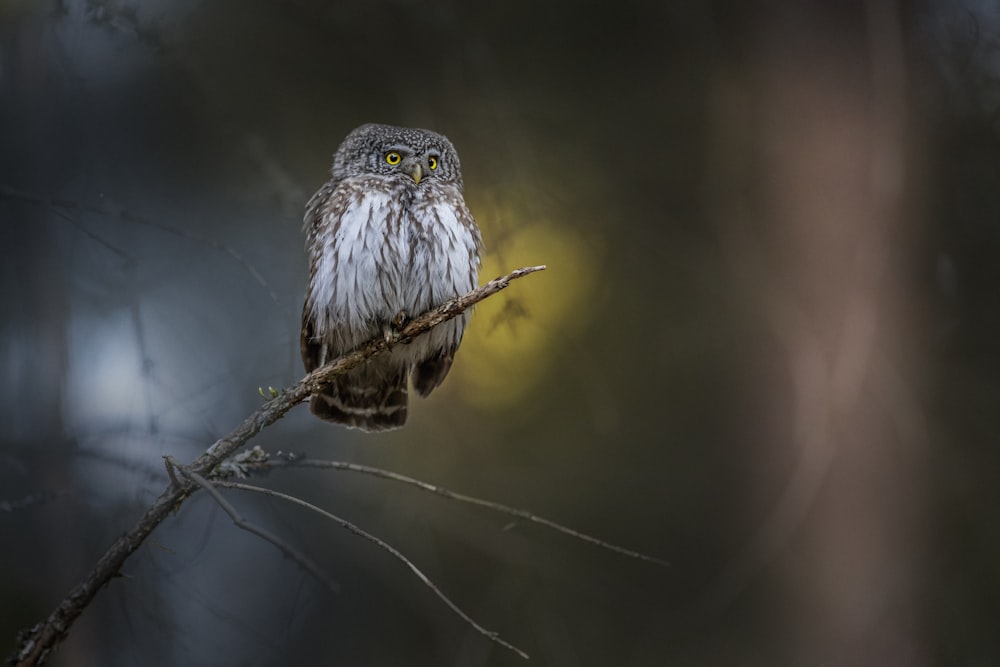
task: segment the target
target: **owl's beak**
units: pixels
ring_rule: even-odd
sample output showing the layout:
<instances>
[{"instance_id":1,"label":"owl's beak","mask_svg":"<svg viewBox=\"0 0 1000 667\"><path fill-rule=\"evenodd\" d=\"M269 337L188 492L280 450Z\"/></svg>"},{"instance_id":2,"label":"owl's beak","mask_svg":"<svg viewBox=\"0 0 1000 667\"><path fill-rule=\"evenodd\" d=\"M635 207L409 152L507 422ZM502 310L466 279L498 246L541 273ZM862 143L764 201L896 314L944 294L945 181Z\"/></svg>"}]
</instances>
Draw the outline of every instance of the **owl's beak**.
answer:
<instances>
[{"instance_id":1,"label":"owl's beak","mask_svg":"<svg viewBox=\"0 0 1000 667\"><path fill-rule=\"evenodd\" d=\"M408 173L414 181L418 186L424 174L422 166L419 162L415 162L409 167Z\"/></svg>"}]
</instances>

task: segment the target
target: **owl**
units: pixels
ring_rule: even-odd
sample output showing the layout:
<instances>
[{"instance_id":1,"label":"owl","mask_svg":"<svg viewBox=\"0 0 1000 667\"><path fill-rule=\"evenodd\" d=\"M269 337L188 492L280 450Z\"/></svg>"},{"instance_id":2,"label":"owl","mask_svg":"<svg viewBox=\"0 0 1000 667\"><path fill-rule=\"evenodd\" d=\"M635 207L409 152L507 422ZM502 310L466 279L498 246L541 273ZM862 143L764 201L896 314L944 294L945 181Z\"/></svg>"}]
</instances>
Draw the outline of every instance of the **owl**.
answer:
<instances>
[{"instance_id":1,"label":"owl","mask_svg":"<svg viewBox=\"0 0 1000 667\"><path fill-rule=\"evenodd\" d=\"M311 272L302 316L301 355L308 372L380 335L388 335L411 317L475 288L480 264L481 234L465 202L460 164L456 150L447 138L433 131L367 123L349 133L333 156L332 177L307 203L304 223ZM467 313L438 326L408 344L398 346L340 376L310 400L310 412L323 419L368 431L396 429L406 423L409 379L418 394L425 398L444 380L452 364L468 320Z\"/></svg>"}]
</instances>

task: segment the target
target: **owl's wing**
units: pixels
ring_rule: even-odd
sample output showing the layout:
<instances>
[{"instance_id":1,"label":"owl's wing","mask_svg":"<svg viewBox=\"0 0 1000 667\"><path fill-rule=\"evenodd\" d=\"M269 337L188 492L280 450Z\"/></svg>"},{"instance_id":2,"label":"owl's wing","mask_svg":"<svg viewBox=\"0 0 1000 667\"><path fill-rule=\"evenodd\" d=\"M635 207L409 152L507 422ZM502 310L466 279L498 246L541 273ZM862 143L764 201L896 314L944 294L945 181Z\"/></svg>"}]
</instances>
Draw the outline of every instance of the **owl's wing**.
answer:
<instances>
[{"instance_id":1,"label":"owl's wing","mask_svg":"<svg viewBox=\"0 0 1000 667\"><path fill-rule=\"evenodd\" d=\"M308 296L303 306L302 323L300 338L300 351L304 366L307 372L314 370L323 363L323 346L316 338L316 329L315 322L311 314L310 300ZM303 227L307 240L307 247L311 246L322 222L323 206L332 194L335 184L328 182L317 191L310 199L307 204L303 220ZM311 262L309 283L311 286L314 276L315 264Z\"/></svg>"},{"instance_id":2,"label":"owl's wing","mask_svg":"<svg viewBox=\"0 0 1000 667\"><path fill-rule=\"evenodd\" d=\"M481 234L459 191L447 191L435 207L433 217L440 226L442 221L451 221L452 228L447 235L454 242L448 246L440 245L439 252L447 257L445 264L448 268L444 275L444 296L457 296L475 287L477 281L482 241ZM455 321L455 336L440 348L414 366L412 374L413 385L421 397L426 397L443 382L450 370L460 343L468 318L467 313ZM456 227L465 233L456 233Z\"/></svg>"},{"instance_id":3,"label":"owl's wing","mask_svg":"<svg viewBox=\"0 0 1000 667\"><path fill-rule=\"evenodd\" d=\"M331 179L322 186L309 200L306 205L303 221L303 230L306 235L307 241L307 246L310 244L322 221L325 206L333 194L336 187L344 179Z\"/></svg>"},{"instance_id":4,"label":"owl's wing","mask_svg":"<svg viewBox=\"0 0 1000 667\"><path fill-rule=\"evenodd\" d=\"M421 397L425 398L438 386L443 382L451 367L454 359L457 347L440 350L432 356L418 363L414 368L412 374L413 386Z\"/></svg>"},{"instance_id":5,"label":"owl's wing","mask_svg":"<svg viewBox=\"0 0 1000 667\"><path fill-rule=\"evenodd\" d=\"M303 305L302 324L300 338L300 351L304 367L308 373L322 365L323 350L322 345L316 338L315 333L315 323L313 318L310 313L308 302Z\"/></svg>"}]
</instances>

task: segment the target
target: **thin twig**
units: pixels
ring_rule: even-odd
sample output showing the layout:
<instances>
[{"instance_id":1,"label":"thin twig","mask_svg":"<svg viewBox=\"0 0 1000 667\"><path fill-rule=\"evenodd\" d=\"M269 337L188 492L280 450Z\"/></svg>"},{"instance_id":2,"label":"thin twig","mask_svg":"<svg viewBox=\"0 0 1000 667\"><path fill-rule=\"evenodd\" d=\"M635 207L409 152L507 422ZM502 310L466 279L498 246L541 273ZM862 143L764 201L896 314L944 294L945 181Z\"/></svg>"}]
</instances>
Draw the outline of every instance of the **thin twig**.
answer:
<instances>
[{"instance_id":1,"label":"thin twig","mask_svg":"<svg viewBox=\"0 0 1000 667\"><path fill-rule=\"evenodd\" d=\"M388 470L359 464L337 461L309 459L290 460L286 459L274 459L247 465L248 470L265 470L271 468L306 467L356 472L394 481L413 486L425 491L453 500L489 509L496 512L512 516L544 526L575 538L622 555L667 567L670 562L613 544L545 518L534 514L530 511L463 494Z\"/></svg>"},{"instance_id":2,"label":"thin twig","mask_svg":"<svg viewBox=\"0 0 1000 667\"><path fill-rule=\"evenodd\" d=\"M528 654L501 638L497 632L488 630L479 624L463 611L432 582L417 566L398 550L380 538L368 532L351 522L299 498L269 489L237 482L216 481L215 486L236 489L258 493L277 498L302 506L327 518L353 533L373 543L390 554L405 565L436 595L453 611L480 634L494 642L512 651L524 659L529 659Z\"/></svg>"},{"instance_id":3,"label":"thin twig","mask_svg":"<svg viewBox=\"0 0 1000 667\"><path fill-rule=\"evenodd\" d=\"M455 317L479 302L508 287L511 281L544 269L544 265L515 270L423 314L411 321L395 336L387 338L380 336L351 352L312 372L251 413L239 426L218 441L191 463L187 469L204 477L210 477L222 461L237 451L262 430L282 417L291 409L321 389L333 379L373 357L412 340L436 326ZM64 639L75 621L91 602L101 588L119 573L121 567L149 536L198 486L190 478L177 485L168 485L133 527L116 540L94 566L85 579L72 589L47 618L21 635L18 651L10 659L15 664L24 667L42 664L56 645Z\"/></svg>"},{"instance_id":4,"label":"thin twig","mask_svg":"<svg viewBox=\"0 0 1000 667\"><path fill-rule=\"evenodd\" d=\"M229 516L236 527L251 533L274 545L287 557L292 559L333 593L339 592L339 585L334 581L311 559L274 534L244 518L231 503L227 501L213 484L202 476L184 467L170 456L164 458L168 465L168 470L178 470L182 476L192 480L201 488L206 491Z\"/></svg>"}]
</instances>

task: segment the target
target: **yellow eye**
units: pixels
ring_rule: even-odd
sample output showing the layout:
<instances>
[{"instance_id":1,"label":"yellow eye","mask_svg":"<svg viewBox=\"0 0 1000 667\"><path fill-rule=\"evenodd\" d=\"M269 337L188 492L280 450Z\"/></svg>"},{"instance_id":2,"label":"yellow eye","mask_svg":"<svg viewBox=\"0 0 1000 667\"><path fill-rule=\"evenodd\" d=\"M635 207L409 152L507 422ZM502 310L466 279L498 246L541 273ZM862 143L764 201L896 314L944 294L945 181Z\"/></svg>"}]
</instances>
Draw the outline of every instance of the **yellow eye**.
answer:
<instances>
[{"instance_id":1,"label":"yellow eye","mask_svg":"<svg viewBox=\"0 0 1000 667\"><path fill-rule=\"evenodd\" d=\"M385 156L385 160L388 164L393 165L399 164L401 160L401 157L399 153L395 151L389 151Z\"/></svg>"},{"instance_id":2,"label":"yellow eye","mask_svg":"<svg viewBox=\"0 0 1000 667\"><path fill-rule=\"evenodd\" d=\"M438 166L438 158L435 156L430 156L428 159L428 165L431 170L436 170Z\"/></svg>"}]
</instances>

